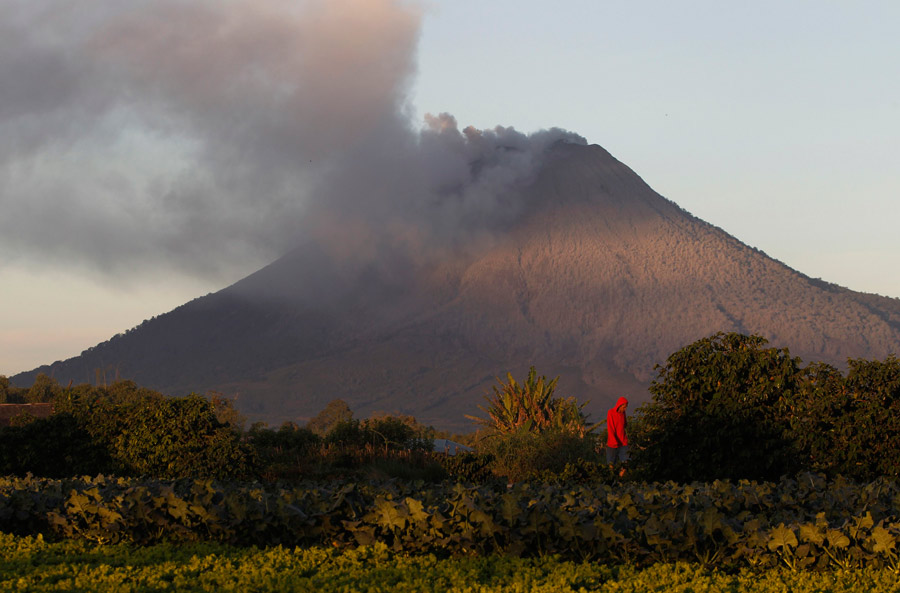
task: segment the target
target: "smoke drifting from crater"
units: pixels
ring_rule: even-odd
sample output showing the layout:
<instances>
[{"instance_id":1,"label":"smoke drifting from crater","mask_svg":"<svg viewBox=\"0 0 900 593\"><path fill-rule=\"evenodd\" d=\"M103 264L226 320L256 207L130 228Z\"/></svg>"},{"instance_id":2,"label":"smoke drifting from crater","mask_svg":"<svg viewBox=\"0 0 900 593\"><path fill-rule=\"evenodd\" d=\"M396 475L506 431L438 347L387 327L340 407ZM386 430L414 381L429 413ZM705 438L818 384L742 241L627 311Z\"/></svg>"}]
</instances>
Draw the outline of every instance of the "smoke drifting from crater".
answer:
<instances>
[{"instance_id":1,"label":"smoke drifting from crater","mask_svg":"<svg viewBox=\"0 0 900 593\"><path fill-rule=\"evenodd\" d=\"M141 0L125 4L108 0L77 7L62 0L0 0L0 193L0 243L7 260L83 266L124 277L149 268L212 276L264 262L309 239L327 241L337 228L356 229L345 250L386 239L449 246L466 232L516 215L517 204L504 202L504 191L530 174L542 150L553 141L585 142L576 135L555 129L527 136L507 127L484 131L460 129L450 115L429 116L423 125L411 122L406 96L415 73L415 52L424 8L417 3L397 0Z\"/></svg>"}]
</instances>

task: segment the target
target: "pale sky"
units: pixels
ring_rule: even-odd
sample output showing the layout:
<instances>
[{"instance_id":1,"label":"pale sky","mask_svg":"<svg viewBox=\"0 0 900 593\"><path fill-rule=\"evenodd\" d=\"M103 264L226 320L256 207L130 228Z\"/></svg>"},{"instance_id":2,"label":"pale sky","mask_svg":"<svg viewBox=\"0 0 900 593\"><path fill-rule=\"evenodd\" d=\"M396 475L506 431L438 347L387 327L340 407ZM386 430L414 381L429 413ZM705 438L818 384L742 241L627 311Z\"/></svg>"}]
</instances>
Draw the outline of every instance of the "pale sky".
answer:
<instances>
[{"instance_id":1,"label":"pale sky","mask_svg":"<svg viewBox=\"0 0 900 593\"><path fill-rule=\"evenodd\" d=\"M264 265L283 247L285 219L303 214L294 197L314 193L322 171L308 163L337 161L360 130L398 103L416 126L426 113L451 113L460 125L488 129L500 125L528 133L551 127L564 128L606 148L660 193L692 213L805 274L857 290L900 298L900 175L900 38L896 34L900 5L895 2L655 2L448 0L423 3L379 0L282 1L183 2L179 0L98 3L92 15L67 8L63 0L0 0L0 208L0 374L9 375L68 357L192 299L221 288ZM217 35L200 36L209 55L178 44L212 21L222 23ZM280 75L296 78L296 88L281 83ZM289 6L311 5L306 13Z\"/></svg>"}]
</instances>

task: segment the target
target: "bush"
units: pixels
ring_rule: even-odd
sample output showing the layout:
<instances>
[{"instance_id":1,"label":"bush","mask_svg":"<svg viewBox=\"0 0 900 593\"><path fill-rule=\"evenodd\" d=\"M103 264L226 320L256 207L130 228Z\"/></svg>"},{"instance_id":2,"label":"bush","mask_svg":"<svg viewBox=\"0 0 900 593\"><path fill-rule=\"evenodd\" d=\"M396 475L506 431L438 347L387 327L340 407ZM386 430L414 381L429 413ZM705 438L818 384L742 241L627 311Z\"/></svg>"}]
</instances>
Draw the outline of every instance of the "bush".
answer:
<instances>
[{"instance_id":1,"label":"bush","mask_svg":"<svg viewBox=\"0 0 900 593\"><path fill-rule=\"evenodd\" d=\"M765 348L766 340L758 336L720 333L691 344L671 355L651 385L652 401L639 409L641 429L630 434L632 464L649 479L684 481L744 478L766 480L775 480L800 469L801 458L789 434L790 418L789 403L801 380L799 359L791 357L787 349Z\"/></svg>"},{"instance_id":2,"label":"bush","mask_svg":"<svg viewBox=\"0 0 900 593\"><path fill-rule=\"evenodd\" d=\"M447 455L439 455L438 458L445 471L452 479L473 483L482 483L494 478L491 468L494 458L491 454L472 452L462 452L453 456Z\"/></svg>"},{"instance_id":3,"label":"bush","mask_svg":"<svg viewBox=\"0 0 900 593\"><path fill-rule=\"evenodd\" d=\"M883 361L849 360L847 376L828 364L813 363L802 369L798 358L792 358L787 349L766 348L766 340L758 336L720 333L693 343L670 356L651 386L652 401L638 409L636 425L629 424L633 467L646 479L686 481L745 478L771 481L804 469L866 480L884 476L900 477L900 360L892 356Z\"/></svg>"},{"instance_id":4,"label":"bush","mask_svg":"<svg viewBox=\"0 0 900 593\"><path fill-rule=\"evenodd\" d=\"M207 400L195 394L182 398L168 398L131 407L122 421L121 429L113 439L112 455L128 474L174 479L185 477L239 478L248 476L252 468L251 449L240 441L240 436L228 425L218 422L215 407Z\"/></svg>"},{"instance_id":5,"label":"bush","mask_svg":"<svg viewBox=\"0 0 900 593\"><path fill-rule=\"evenodd\" d=\"M319 446L322 442L322 438L307 428L294 428L286 424L276 430L257 428L249 432L249 438L252 445L258 449L268 449L280 451L306 452Z\"/></svg>"},{"instance_id":6,"label":"bush","mask_svg":"<svg viewBox=\"0 0 900 593\"><path fill-rule=\"evenodd\" d=\"M547 431L538 433L525 430L507 434L496 434L486 437L478 446L479 453L491 456L490 469L495 476L502 477L511 482L517 482L534 478L545 472L558 473L563 471L567 465L582 460L601 462L595 450L596 441L592 438L584 438L563 430Z\"/></svg>"},{"instance_id":7,"label":"bush","mask_svg":"<svg viewBox=\"0 0 900 593\"><path fill-rule=\"evenodd\" d=\"M51 478L60 478L78 475L94 475L109 471L112 466L112 460L106 448L98 444L71 414L59 413L46 418L35 419L21 426L10 426L0 430L0 474L23 476L28 473Z\"/></svg>"},{"instance_id":8,"label":"bush","mask_svg":"<svg viewBox=\"0 0 900 593\"><path fill-rule=\"evenodd\" d=\"M489 415L487 419L470 416L466 417L493 432L508 434L523 431L539 432L550 431L568 432L582 437L597 426L587 426L586 417L582 411L585 404L580 404L572 397L555 397L555 391L559 376L548 381L545 376L537 376L535 367L531 366L526 380L522 383L518 383L509 372L506 383L497 378L499 386L492 386L493 393L485 396L488 407L478 406Z\"/></svg>"},{"instance_id":9,"label":"bush","mask_svg":"<svg viewBox=\"0 0 900 593\"><path fill-rule=\"evenodd\" d=\"M790 436L799 450L803 452L805 465L810 469L834 475L840 474L862 480L872 479L883 475L895 477L900 476L900 360L889 356L885 361L850 360L846 378L834 367L819 363L811 365L806 369L805 382L791 402L793 413L790 417Z\"/></svg>"},{"instance_id":10,"label":"bush","mask_svg":"<svg viewBox=\"0 0 900 593\"><path fill-rule=\"evenodd\" d=\"M391 416L383 416L362 421L353 419L337 422L326 435L324 440L325 444L346 447L362 447L369 446L386 450L414 450L431 451L433 447L433 439L429 437L430 430L411 423L403 419Z\"/></svg>"},{"instance_id":11,"label":"bush","mask_svg":"<svg viewBox=\"0 0 900 593\"><path fill-rule=\"evenodd\" d=\"M8 466L15 473L29 472L48 476L59 475L113 473L124 475L142 475L163 478L199 477L232 478L248 477L252 473L254 462L251 448L240 441L241 435L233 427L218 420L216 405L197 395L180 398L168 398L156 392L141 388L127 380L105 387L94 387L85 384L59 390L53 401L56 413L48 419L36 420L21 427L11 427L2 431L9 444L3 450L19 460ZM30 389L34 394L55 388L52 381L42 380Z\"/></svg>"}]
</instances>

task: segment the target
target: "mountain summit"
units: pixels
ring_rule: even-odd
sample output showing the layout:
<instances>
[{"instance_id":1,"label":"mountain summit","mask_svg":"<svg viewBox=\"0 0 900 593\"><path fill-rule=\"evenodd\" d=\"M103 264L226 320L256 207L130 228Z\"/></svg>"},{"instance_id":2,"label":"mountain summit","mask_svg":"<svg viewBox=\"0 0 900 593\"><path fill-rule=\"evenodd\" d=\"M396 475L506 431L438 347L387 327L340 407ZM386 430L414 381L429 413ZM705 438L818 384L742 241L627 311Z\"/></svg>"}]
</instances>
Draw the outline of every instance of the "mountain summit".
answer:
<instances>
[{"instance_id":1,"label":"mountain summit","mask_svg":"<svg viewBox=\"0 0 900 593\"><path fill-rule=\"evenodd\" d=\"M757 333L808 361L825 361L841 366L849 358L881 358L900 351L900 300L858 293L805 276L692 215L654 192L642 179L600 147L559 142L548 147L534 170L496 196L500 214L470 233L437 242L403 230L372 239L351 225L329 241L312 240L264 268L219 292L194 300L68 360L13 377L15 384L27 384L37 372L46 372L62 382L96 381L98 369L171 394L213 390L237 397L237 406L252 418L275 422L311 417L332 399L343 398L360 417L375 411L407 413L437 427L464 430L471 427L463 415L474 413L497 376L523 375L531 364L547 376L561 375L558 393L592 401L586 408L596 419L621 394L638 404L646 400L655 365L684 345L719 331Z\"/></svg>"}]
</instances>

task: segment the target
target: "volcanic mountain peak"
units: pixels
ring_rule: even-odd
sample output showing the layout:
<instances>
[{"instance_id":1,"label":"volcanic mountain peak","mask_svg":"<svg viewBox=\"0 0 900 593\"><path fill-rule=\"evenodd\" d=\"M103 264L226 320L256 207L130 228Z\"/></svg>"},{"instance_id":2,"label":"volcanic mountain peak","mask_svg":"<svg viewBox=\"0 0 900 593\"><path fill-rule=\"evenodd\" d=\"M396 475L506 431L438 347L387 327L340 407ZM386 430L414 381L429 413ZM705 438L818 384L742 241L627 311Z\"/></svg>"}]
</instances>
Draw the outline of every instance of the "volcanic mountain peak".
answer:
<instances>
[{"instance_id":1,"label":"volcanic mountain peak","mask_svg":"<svg viewBox=\"0 0 900 593\"><path fill-rule=\"evenodd\" d=\"M194 301L69 360L40 369L62 380L91 381L97 368L115 367L120 375L170 393L215 390L238 396L238 406L252 417L277 421L310 417L334 398L344 399L361 417L377 410L413 414L422 422L459 430L470 428L464 414L473 413L497 376L524 373L531 364L548 376L560 375L559 392L593 402L586 408L597 417L621 394L639 403L649 398L646 390L656 365L685 344L720 331L757 332L805 359L842 364L848 357L881 358L900 350L900 300L856 293L806 277L693 216L657 194L634 173L600 147L558 143L548 149L539 168L508 185L497 199L498 209L460 235L465 241L423 244L428 227L403 227L403 241L367 230L368 248L360 252L336 249L334 240L313 241L222 291ZM12 378L25 384L35 372Z\"/></svg>"}]
</instances>

